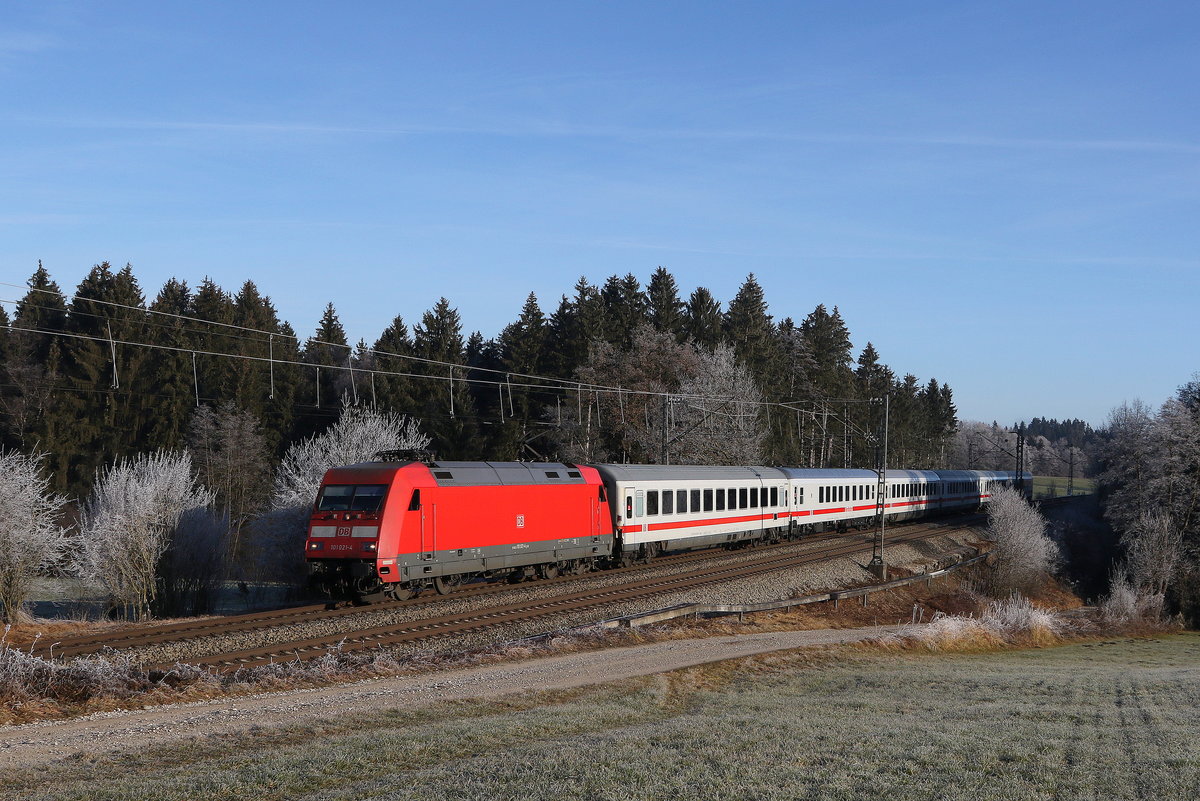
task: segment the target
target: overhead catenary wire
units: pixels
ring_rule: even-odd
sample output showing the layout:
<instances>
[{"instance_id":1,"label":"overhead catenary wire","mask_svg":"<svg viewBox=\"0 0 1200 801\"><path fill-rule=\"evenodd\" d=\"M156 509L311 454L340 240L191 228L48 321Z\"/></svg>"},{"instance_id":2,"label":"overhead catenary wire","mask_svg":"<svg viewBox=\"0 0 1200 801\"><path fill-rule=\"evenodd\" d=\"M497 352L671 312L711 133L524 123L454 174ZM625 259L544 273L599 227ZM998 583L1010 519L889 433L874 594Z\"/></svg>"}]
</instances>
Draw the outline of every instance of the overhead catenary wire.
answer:
<instances>
[{"instance_id":1,"label":"overhead catenary wire","mask_svg":"<svg viewBox=\"0 0 1200 801\"><path fill-rule=\"evenodd\" d=\"M108 340L113 357L114 383L117 383L116 345L192 354L257 362L266 362L269 368L270 398L275 396L275 366L316 367L317 381L316 409L320 409L320 366L349 371L353 392L357 395L354 372L367 372L371 380L373 401L375 375L422 380L446 380L431 374L372 368L353 367L351 345L266 330L92 298L78 298L83 301L125 310L141 315L152 315L182 321L201 328L183 328L183 332L212 335L211 326L260 335L252 337L223 334L225 340L267 344L267 357L213 350L204 350L120 339L110 336ZM579 405L578 418L582 423L582 393L589 390L596 404L596 423L600 424L600 396L616 395L619 415L624 418L624 396L658 397L701 402L728 403L730 397L654 390L639 390L562 378L459 363L361 347L360 353L447 368L451 420L462 413L455 406L454 373L456 368L476 376L462 379L469 385L505 385L509 393L509 413L513 415L512 387L558 394L557 406L561 417L561 396L574 391ZM310 347L347 348L347 366L321 365L295 359L275 359L273 339L277 336L291 339ZM818 395L811 398L780 401L740 401L746 406L764 410L769 420L771 406L807 414L815 419L821 406L825 415L829 414L829 404L836 402L870 403L874 400L825 398ZM65 331L12 326L10 330L60 337L99 341L105 338ZM105 321L111 329L111 320L99 314L68 309L68 316L80 314ZM56 295L65 301L77 299L62 292L25 287L30 291ZM872 434L848 419L847 424L857 433L871 439ZM156 328L180 331L179 327L144 321L139 322ZM588 399L588 423L590 428L592 399ZM10 299L0 299L0 303L18 304ZM0 286L20 287L14 284L0 282ZM497 376L493 380L480 374ZM503 390L501 386L501 408L503 404ZM797 408L811 405L811 410Z\"/></svg>"}]
</instances>

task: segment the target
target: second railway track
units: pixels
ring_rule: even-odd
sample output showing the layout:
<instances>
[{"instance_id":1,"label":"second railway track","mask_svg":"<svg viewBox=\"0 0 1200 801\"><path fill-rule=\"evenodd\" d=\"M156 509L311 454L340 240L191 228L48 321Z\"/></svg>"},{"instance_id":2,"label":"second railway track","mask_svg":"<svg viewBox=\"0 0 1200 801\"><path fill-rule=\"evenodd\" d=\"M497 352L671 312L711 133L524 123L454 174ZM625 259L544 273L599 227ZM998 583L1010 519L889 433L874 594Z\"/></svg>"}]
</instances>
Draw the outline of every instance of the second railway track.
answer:
<instances>
[{"instance_id":1,"label":"second railway track","mask_svg":"<svg viewBox=\"0 0 1200 801\"><path fill-rule=\"evenodd\" d=\"M871 547L869 538L853 537L848 542L845 538L799 554L789 550L761 555L748 561L697 569L666 576L637 579L619 585L568 592L540 600L506 604L457 613L368 628L354 632L315 637L185 660L190 663L226 672L283 661L315 659L335 650L350 651L414 643L515 625L562 615L684 591L701 586L757 576L774 571L804 566L837 557L861 553ZM923 524L906 527L889 538L893 542L905 542L947 533L950 527L945 524ZM174 664L162 663L150 666L152 670L169 671Z\"/></svg>"}]
</instances>

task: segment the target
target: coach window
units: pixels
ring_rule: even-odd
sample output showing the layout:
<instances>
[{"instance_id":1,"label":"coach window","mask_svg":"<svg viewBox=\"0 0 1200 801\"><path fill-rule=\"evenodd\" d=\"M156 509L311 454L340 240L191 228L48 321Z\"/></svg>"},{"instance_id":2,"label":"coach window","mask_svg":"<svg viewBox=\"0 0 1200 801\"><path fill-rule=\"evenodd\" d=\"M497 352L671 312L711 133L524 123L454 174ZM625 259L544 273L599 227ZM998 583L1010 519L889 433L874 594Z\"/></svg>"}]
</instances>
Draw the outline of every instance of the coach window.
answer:
<instances>
[{"instance_id":1,"label":"coach window","mask_svg":"<svg viewBox=\"0 0 1200 801\"><path fill-rule=\"evenodd\" d=\"M725 489L723 488L716 489L715 506L716 510L721 511L725 510Z\"/></svg>"},{"instance_id":2,"label":"coach window","mask_svg":"<svg viewBox=\"0 0 1200 801\"><path fill-rule=\"evenodd\" d=\"M677 490L676 492L675 505L677 514L682 514L688 512L687 499L687 490Z\"/></svg>"},{"instance_id":3,"label":"coach window","mask_svg":"<svg viewBox=\"0 0 1200 801\"><path fill-rule=\"evenodd\" d=\"M633 513L633 499L632 495L626 495L626 518L628 519L632 517Z\"/></svg>"},{"instance_id":4,"label":"coach window","mask_svg":"<svg viewBox=\"0 0 1200 801\"><path fill-rule=\"evenodd\" d=\"M749 496L749 491L745 486L738 489L739 504L739 508L744 509L749 508L749 504L748 500Z\"/></svg>"},{"instance_id":5,"label":"coach window","mask_svg":"<svg viewBox=\"0 0 1200 801\"><path fill-rule=\"evenodd\" d=\"M673 513L674 505L674 492L666 489L662 494L662 512L664 515Z\"/></svg>"},{"instance_id":6,"label":"coach window","mask_svg":"<svg viewBox=\"0 0 1200 801\"><path fill-rule=\"evenodd\" d=\"M759 496L758 498L759 491L757 487L752 487L749 491L749 508L757 508L759 505Z\"/></svg>"},{"instance_id":7,"label":"coach window","mask_svg":"<svg viewBox=\"0 0 1200 801\"><path fill-rule=\"evenodd\" d=\"M795 502L797 506L804 504L804 487L799 487L794 491Z\"/></svg>"},{"instance_id":8,"label":"coach window","mask_svg":"<svg viewBox=\"0 0 1200 801\"><path fill-rule=\"evenodd\" d=\"M709 512L713 511L714 499L714 493L712 489L705 489L703 492L703 509L705 512Z\"/></svg>"},{"instance_id":9,"label":"coach window","mask_svg":"<svg viewBox=\"0 0 1200 801\"><path fill-rule=\"evenodd\" d=\"M659 512L659 491L648 491L646 497L646 512L648 516L653 515L657 515Z\"/></svg>"},{"instance_id":10,"label":"coach window","mask_svg":"<svg viewBox=\"0 0 1200 801\"><path fill-rule=\"evenodd\" d=\"M770 506L774 507L778 506L778 487L770 487Z\"/></svg>"},{"instance_id":11,"label":"coach window","mask_svg":"<svg viewBox=\"0 0 1200 801\"><path fill-rule=\"evenodd\" d=\"M638 491L636 494L636 516L640 518L645 514L644 505L644 495L642 491Z\"/></svg>"},{"instance_id":12,"label":"coach window","mask_svg":"<svg viewBox=\"0 0 1200 801\"><path fill-rule=\"evenodd\" d=\"M689 507L691 512L695 513L701 511L701 490L697 489L690 490L690 500Z\"/></svg>"}]
</instances>

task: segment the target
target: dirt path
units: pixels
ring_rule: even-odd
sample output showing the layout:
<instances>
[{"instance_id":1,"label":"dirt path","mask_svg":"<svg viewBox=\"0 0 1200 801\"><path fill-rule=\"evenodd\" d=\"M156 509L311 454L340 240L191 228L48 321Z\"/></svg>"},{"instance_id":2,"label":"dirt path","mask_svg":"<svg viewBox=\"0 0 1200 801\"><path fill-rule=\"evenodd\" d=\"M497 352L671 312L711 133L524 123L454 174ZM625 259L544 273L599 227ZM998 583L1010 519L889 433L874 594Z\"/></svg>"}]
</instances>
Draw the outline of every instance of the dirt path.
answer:
<instances>
[{"instance_id":1,"label":"dirt path","mask_svg":"<svg viewBox=\"0 0 1200 801\"><path fill-rule=\"evenodd\" d=\"M490 697L529 690L570 688L630 677L659 673L716 661L781 650L859 641L897 630L899 626L877 626L868 628L760 633L689 640L676 640L404 677L388 678L318 689L272 693L235 699L121 712L103 713L73 720L0 727L0 767L34 765L77 754L95 754L129 750L218 734L234 734L258 727L275 727L336 715L341 717L359 710L372 712L428 704L446 700Z\"/></svg>"}]
</instances>

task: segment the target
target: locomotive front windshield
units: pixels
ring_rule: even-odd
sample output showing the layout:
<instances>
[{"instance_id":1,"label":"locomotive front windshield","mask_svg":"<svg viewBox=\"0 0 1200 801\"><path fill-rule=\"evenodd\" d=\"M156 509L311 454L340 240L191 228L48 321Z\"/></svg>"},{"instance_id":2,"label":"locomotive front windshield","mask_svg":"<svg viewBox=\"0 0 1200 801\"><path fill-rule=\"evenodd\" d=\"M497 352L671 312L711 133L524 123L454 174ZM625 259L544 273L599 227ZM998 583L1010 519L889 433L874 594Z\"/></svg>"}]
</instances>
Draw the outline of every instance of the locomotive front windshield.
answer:
<instances>
[{"instance_id":1,"label":"locomotive front windshield","mask_svg":"<svg viewBox=\"0 0 1200 801\"><path fill-rule=\"evenodd\" d=\"M375 512L380 509L387 489L386 485L325 485L317 502L317 512L331 511Z\"/></svg>"}]
</instances>

